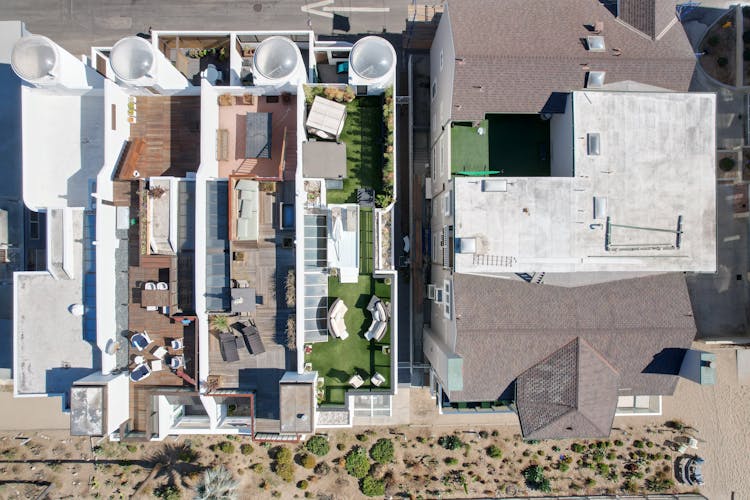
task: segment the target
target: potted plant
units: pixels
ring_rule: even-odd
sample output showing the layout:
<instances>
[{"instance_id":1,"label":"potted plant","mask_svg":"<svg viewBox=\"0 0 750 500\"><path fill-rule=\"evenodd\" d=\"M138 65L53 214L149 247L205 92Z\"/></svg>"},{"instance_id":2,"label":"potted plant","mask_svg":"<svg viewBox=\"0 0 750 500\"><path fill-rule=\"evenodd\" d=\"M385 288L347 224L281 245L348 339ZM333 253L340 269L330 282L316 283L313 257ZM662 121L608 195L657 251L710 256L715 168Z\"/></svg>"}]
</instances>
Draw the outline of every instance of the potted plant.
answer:
<instances>
[{"instance_id":1,"label":"potted plant","mask_svg":"<svg viewBox=\"0 0 750 500\"><path fill-rule=\"evenodd\" d=\"M149 189L148 192L149 197L153 199L158 199L162 197L166 192L166 191L163 187L159 186L154 186Z\"/></svg>"}]
</instances>

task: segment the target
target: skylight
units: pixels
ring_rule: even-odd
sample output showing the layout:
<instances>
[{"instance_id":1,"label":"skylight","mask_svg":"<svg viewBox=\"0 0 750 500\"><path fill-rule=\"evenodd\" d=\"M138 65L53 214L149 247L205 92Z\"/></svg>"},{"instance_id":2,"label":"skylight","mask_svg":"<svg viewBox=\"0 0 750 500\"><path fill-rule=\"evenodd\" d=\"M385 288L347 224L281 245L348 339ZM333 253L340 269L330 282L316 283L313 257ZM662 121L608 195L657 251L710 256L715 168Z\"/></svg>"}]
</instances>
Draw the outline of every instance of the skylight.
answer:
<instances>
[{"instance_id":1,"label":"skylight","mask_svg":"<svg viewBox=\"0 0 750 500\"><path fill-rule=\"evenodd\" d=\"M587 133L587 154L591 156L596 156L600 155L600 133Z\"/></svg>"},{"instance_id":2,"label":"skylight","mask_svg":"<svg viewBox=\"0 0 750 500\"><path fill-rule=\"evenodd\" d=\"M604 37L600 36L587 36L587 42L588 50L594 52L600 52L605 51L606 47L605 46Z\"/></svg>"},{"instance_id":3,"label":"skylight","mask_svg":"<svg viewBox=\"0 0 750 500\"><path fill-rule=\"evenodd\" d=\"M587 73L586 88L601 88L604 84L606 72L602 71L591 71Z\"/></svg>"}]
</instances>

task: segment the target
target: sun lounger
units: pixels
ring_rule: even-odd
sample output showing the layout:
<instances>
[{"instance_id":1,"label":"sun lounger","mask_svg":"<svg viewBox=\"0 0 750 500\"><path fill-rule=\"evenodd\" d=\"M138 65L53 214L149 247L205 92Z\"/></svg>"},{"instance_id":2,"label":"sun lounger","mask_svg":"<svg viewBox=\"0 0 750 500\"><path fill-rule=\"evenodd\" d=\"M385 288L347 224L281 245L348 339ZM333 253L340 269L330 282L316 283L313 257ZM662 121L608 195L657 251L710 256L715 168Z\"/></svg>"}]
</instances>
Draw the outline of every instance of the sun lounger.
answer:
<instances>
[{"instance_id":1,"label":"sun lounger","mask_svg":"<svg viewBox=\"0 0 750 500\"><path fill-rule=\"evenodd\" d=\"M237 342L236 338L233 334L229 333L220 333L219 336L220 348L223 360L228 362L232 362L239 361L239 357L237 349Z\"/></svg>"},{"instance_id":2,"label":"sun lounger","mask_svg":"<svg viewBox=\"0 0 750 500\"><path fill-rule=\"evenodd\" d=\"M260 354L266 352L262 339L256 326L252 324L247 324L242 326L241 333L245 344L249 352L254 355Z\"/></svg>"},{"instance_id":3,"label":"sun lounger","mask_svg":"<svg viewBox=\"0 0 750 500\"><path fill-rule=\"evenodd\" d=\"M131 381L138 382L145 379L151 374L151 370L148 365L144 363L139 365L133 370L131 371L130 376Z\"/></svg>"},{"instance_id":4,"label":"sun lounger","mask_svg":"<svg viewBox=\"0 0 750 500\"><path fill-rule=\"evenodd\" d=\"M139 351L143 351L153 342L148 335L146 331L142 332L136 333L131 337L131 345Z\"/></svg>"},{"instance_id":5,"label":"sun lounger","mask_svg":"<svg viewBox=\"0 0 750 500\"><path fill-rule=\"evenodd\" d=\"M348 384L355 389L358 388L364 384L364 380L357 374L355 374L348 380Z\"/></svg>"}]
</instances>

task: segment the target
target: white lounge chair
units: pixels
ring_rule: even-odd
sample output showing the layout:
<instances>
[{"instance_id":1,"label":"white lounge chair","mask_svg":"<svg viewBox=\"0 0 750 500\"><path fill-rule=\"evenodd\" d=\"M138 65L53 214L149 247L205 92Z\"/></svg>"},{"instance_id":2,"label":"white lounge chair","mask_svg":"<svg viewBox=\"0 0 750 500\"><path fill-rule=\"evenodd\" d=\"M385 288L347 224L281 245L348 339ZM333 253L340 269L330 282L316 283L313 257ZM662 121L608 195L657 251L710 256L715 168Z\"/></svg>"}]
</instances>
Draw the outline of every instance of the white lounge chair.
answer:
<instances>
[{"instance_id":1,"label":"white lounge chair","mask_svg":"<svg viewBox=\"0 0 750 500\"><path fill-rule=\"evenodd\" d=\"M384 376L377 372L372 376L371 381L371 383L375 386L379 386L383 384L386 380Z\"/></svg>"},{"instance_id":2,"label":"white lounge chair","mask_svg":"<svg viewBox=\"0 0 750 500\"><path fill-rule=\"evenodd\" d=\"M170 368L174 370L175 370L184 366L184 357L182 356L172 356L169 361Z\"/></svg>"},{"instance_id":3,"label":"white lounge chair","mask_svg":"<svg viewBox=\"0 0 750 500\"><path fill-rule=\"evenodd\" d=\"M165 282L158 282L156 285L156 289L159 290L168 290L168 284Z\"/></svg>"},{"instance_id":4,"label":"white lounge chair","mask_svg":"<svg viewBox=\"0 0 750 500\"><path fill-rule=\"evenodd\" d=\"M355 374L349 379L348 384L354 388L358 388L364 384L364 380L357 374Z\"/></svg>"},{"instance_id":5,"label":"white lounge chair","mask_svg":"<svg viewBox=\"0 0 750 500\"><path fill-rule=\"evenodd\" d=\"M142 381L150 375L152 370L146 363L138 365L134 370L131 371L130 376L131 381L136 382Z\"/></svg>"},{"instance_id":6,"label":"white lounge chair","mask_svg":"<svg viewBox=\"0 0 750 500\"><path fill-rule=\"evenodd\" d=\"M171 341L170 345L173 350L178 350L183 349L184 345L184 339L182 338L178 338L180 339L175 339Z\"/></svg>"},{"instance_id":7,"label":"white lounge chair","mask_svg":"<svg viewBox=\"0 0 750 500\"><path fill-rule=\"evenodd\" d=\"M144 289L147 290L156 290L157 288L157 287L156 283L149 281L144 284Z\"/></svg>"},{"instance_id":8,"label":"white lounge chair","mask_svg":"<svg viewBox=\"0 0 750 500\"><path fill-rule=\"evenodd\" d=\"M143 351L153 342L148 335L147 331L135 333L131 338L131 345L139 351Z\"/></svg>"}]
</instances>

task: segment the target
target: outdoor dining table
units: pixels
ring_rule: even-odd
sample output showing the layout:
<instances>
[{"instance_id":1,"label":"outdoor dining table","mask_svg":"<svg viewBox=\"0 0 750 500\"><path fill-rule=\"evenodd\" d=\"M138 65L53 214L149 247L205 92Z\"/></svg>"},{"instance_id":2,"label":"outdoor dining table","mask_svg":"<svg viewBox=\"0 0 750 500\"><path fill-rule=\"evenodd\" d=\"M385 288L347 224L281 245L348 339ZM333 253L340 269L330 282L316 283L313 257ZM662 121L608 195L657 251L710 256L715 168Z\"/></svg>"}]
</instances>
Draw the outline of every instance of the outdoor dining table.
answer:
<instances>
[{"instance_id":1,"label":"outdoor dining table","mask_svg":"<svg viewBox=\"0 0 750 500\"><path fill-rule=\"evenodd\" d=\"M154 306L159 307L169 306L169 290L145 290L145 289L141 291L141 307L152 307Z\"/></svg>"}]
</instances>

